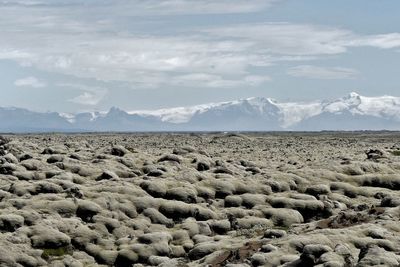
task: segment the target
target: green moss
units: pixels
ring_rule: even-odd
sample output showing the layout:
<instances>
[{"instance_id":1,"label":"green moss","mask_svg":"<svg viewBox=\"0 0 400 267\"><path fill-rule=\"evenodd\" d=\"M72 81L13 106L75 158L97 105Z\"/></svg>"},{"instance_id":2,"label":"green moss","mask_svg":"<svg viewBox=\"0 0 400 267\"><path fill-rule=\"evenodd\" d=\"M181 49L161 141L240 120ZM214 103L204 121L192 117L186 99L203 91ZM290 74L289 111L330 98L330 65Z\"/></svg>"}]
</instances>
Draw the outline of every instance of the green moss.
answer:
<instances>
[{"instance_id":1,"label":"green moss","mask_svg":"<svg viewBox=\"0 0 400 267\"><path fill-rule=\"evenodd\" d=\"M67 247L62 247L58 248L52 249L49 248L43 249L43 252L41 256L44 259L48 259L52 257L62 257L66 254L68 254L69 250Z\"/></svg>"},{"instance_id":2,"label":"green moss","mask_svg":"<svg viewBox=\"0 0 400 267\"><path fill-rule=\"evenodd\" d=\"M131 147L127 146L129 147L125 147L129 152L134 153L139 153L134 149L136 148Z\"/></svg>"},{"instance_id":3,"label":"green moss","mask_svg":"<svg viewBox=\"0 0 400 267\"><path fill-rule=\"evenodd\" d=\"M274 227L272 228L274 229L287 231L285 232L288 232L290 228L290 226L276 226Z\"/></svg>"},{"instance_id":4,"label":"green moss","mask_svg":"<svg viewBox=\"0 0 400 267\"><path fill-rule=\"evenodd\" d=\"M400 150L393 150L395 151L390 151L391 154L395 156L400 156Z\"/></svg>"},{"instance_id":5,"label":"green moss","mask_svg":"<svg viewBox=\"0 0 400 267\"><path fill-rule=\"evenodd\" d=\"M238 237L239 236L244 236L247 238L255 238L261 236L263 236L266 230L271 229L271 226L263 225L256 225L252 228L248 229L238 229L234 235L234 236Z\"/></svg>"}]
</instances>

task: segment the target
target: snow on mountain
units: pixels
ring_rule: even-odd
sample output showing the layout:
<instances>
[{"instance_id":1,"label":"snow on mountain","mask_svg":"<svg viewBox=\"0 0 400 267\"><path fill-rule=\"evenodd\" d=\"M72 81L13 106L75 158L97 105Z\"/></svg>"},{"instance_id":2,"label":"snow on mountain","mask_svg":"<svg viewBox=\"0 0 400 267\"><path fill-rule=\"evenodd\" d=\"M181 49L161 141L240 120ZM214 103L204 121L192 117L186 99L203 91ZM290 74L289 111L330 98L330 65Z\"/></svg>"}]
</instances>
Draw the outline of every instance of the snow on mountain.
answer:
<instances>
[{"instance_id":1,"label":"snow on mountain","mask_svg":"<svg viewBox=\"0 0 400 267\"><path fill-rule=\"evenodd\" d=\"M205 112L210 109L215 108L226 103L233 103L231 102L223 102L221 103L212 103L200 105L185 107L179 107L163 109L155 110L143 110L129 111L128 114L135 115L146 116L144 117L151 116L158 117L161 121L165 122L176 123L184 123L189 122L192 117L197 113L201 113Z\"/></svg>"},{"instance_id":2,"label":"snow on mountain","mask_svg":"<svg viewBox=\"0 0 400 267\"><path fill-rule=\"evenodd\" d=\"M365 97L353 92L346 97L339 99L335 101L331 102L324 107L324 111L334 113L340 113L348 111L353 114L362 115L366 115L378 117L383 117L387 116L396 118L400 120L400 97L387 96L373 97Z\"/></svg>"},{"instance_id":3,"label":"snow on mountain","mask_svg":"<svg viewBox=\"0 0 400 267\"><path fill-rule=\"evenodd\" d=\"M378 102L377 99L369 98L364 98L363 102L362 103L359 107L359 108L363 113L368 114L379 117L390 116L398 120L400 120L400 98L390 97L391 96L386 96L380 98Z\"/></svg>"},{"instance_id":4,"label":"snow on mountain","mask_svg":"<svg viewBox=\"0 0 400 267\"><path fill-rule=\"evenodd\" d=\"M51 130L68 131L207 131L230 130L235 131L302 130L374 130L381 129L400 130L400 97L387 96L371 97L362 96L356 93L351 93L347 96L331 101L324 101L280 103L272 99L260 97L255 97L233 101L206 104L193 106L169 108L156 110L139 110L126 112L115 107L111 108L108 112L90 112L74 114L58 113L44 113L32 112L25 109L11 108L0 108L0 117L2 121L0 131L47 131Z\"/></svg>"},{"instance_id":5,"label":"snow on mountain","mask_svg":"<svg viewBox=\"0 0 400 267\"><path fill-rule=\"evenodd\" d=\"M131 111L130 114L136 114L144 116L156 116L165 122L176 123L186 123L190 121L195 114L201 114L211 110L217 110L221 111L236 106L241 106L250 105L256 113L267 115L268 111L267 107L274 106L280 110L281 116L281 124L282 128L288 128L300 123L306 119L317 116L323 113L342 114L345 112L355 115L391 118L400 120L400 97L387 96L373 97L365 97L353 92L347 96L333 101L316 101L307 103L297 102L280 103L268 98L256 97L240 100L227 102L215 103L186 107L182 107L149 111Z\"/></svg>"},{"instance_id":6,"label":"snow on mountain","mask_svg":"<svg viewBox=\"0 0 400 267\"><path fill-rule=\"evenodd\" d=\"M233 101L229 101L216 103L211 103L205 104L186 107L179 107L162 109L154 110L141 110L129 111L128 114L134 114L144 116L151 116L158 117L161 121L179 124L180 123L186 123L190 121L195 114L199 115L211 110L218 110L222 111L228 107L239 106L243 106L244 102L251 106L260 113L269 112L265 109L267 105L275 105L271 99L264 98L260 97L253 97L246 99Z\"/></svg>"},{"instance_id":7,"label":"snow on mountain","mask_svg":"<svg viewBox=\"0 0 400 267\"><path fill-rule=\"evenodd\" d=\"M75 115L67 113L59 113L60 117L64 118L67 121L72 124L76 122L76 118Z\"/></svg>"},{"instance_id":8,"label":"snow on mountain","mask_svg":"<svg viewBox=\"0 0 400 267\"><path fill-rule=\"evenodd\" d=\"M324 106L323 111L327 112L340 114L341 113L345 111L354 111L361 104L362 100L361 101L361 96L356 93L352 92L347 96L343 98L338 99L338 100L327 103L328 104Z\"/></svg>"},{"instance_id":9,"label":"snow on mountain","mask_svg":"<svg viewBox=\"0 0 400 267\"><path fill-rule=\"evenodd\" d=\"M321 114L323 108L321 102L302 103L298 103L292 102L294 103L277 103L276 105L280 108L282 116L283 116L281 121L283 128L288 128L299 123L305 119Z\"/></svg>"}]
</instances>

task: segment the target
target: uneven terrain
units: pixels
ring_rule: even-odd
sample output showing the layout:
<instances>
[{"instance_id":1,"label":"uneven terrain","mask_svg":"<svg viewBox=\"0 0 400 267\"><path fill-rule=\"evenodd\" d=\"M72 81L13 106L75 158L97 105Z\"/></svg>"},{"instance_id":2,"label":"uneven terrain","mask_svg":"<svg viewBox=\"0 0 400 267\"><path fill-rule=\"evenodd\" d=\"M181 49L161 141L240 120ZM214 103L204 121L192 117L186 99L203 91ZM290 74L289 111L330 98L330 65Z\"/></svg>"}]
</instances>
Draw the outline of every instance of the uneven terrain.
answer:
<instances>
[{"instance_id":1,"label":"uneven terrain","mask_svg":"<svg viewBox=\"0 0 400 267\"><path fill-rule=\"evenodd\" d=\"M396 133L258 133L238 134L211 133L205 134L78 134L6 135L0 138L0 266L68 266L72 267L95 266L244 266L400 266L400 134Z\"/></svg>"}]
</instances>

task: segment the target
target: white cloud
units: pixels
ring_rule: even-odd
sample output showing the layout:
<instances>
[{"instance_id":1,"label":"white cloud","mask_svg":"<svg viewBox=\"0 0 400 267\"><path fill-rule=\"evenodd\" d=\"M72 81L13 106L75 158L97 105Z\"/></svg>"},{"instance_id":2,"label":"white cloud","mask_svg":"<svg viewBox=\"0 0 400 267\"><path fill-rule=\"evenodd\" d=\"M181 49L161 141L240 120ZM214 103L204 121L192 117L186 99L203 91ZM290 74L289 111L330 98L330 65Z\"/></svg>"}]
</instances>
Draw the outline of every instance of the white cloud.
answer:
<instances>
[{"instance_id":1,"label":"white cloud","mask_svg":"<svg viewBox=\"0 0 400 267\"><path fill-rule=\"evenodd\" d=\"M68 100L70 102L82 105L94 106L101 102L107 94L108 93L108 89L100 87L96 87L88 86L80 84L68 83L58 83L60 84L55 84L59 87L64 87L82 91L79 95L75 97Z\"/></svg>"},{"instance_id":2,"label":"white cloud","mask_svg":"<svg viewBox=\"0 0 400 267\"><path fill-rule=\"evenodd\" d=\"M282 61L305 61L330 55L345 53L349 48L366 46L387 49L400 47L400 33L394 33L375 35L360 35L345 29L312 25L283 23L270 23L235 25L205 29L189 29L166 32L143 30L142 25L137 26L132 21L143 23L163 23L163 19L155 22L146 20L145 16L151 14L171 15L172 14L256 12L267 8L276 1L270 0L130 0L106 0L100 2L96 0L51 0L30 0L10 1L0 0L0 29L2 36L0 43L0 59L13 60L24 66L30 66L49 72L70 75L80 78L89 78L102 81L118 81L130 83L132 88L162 87L168 85L221 87L256 86L268 81L269 77L253 76L252 67L267 67ZM131 16L143 16L136 20L132 20Z\"/></svg>"},{"instance_id":3,"label":"white cloud","mask_svg":"<svg viewBox=\"0 0 400 267\"><path fill-rule=\"evenodd\" d=\"M166 15L189 14L224 14L257 12L265 9L269 7L274 3L283 0L148 0L144 1L140 0L107 0L103 1L93 0L71 0L67 1L59 0L43 0L41 1L29 0L23 1L0 1L0 6L17 7L27 7L56 8L72 9L72 8L81 10L90 9L95 9L103 16L108 14L117 12L122 15Z\"/></svg>"},{"instance_id":4,"label":"white cloud","mask_svg":"<svg viewBox=\"0 0 400 267\"><path fill-rule=\"evenodd\" d=\"M16 80L14 83L15 86L20 87L29 87L38 88L42 88L47 86L46 83L43 82L37 79L36 77L31 76L29 77L28 77Z\"/></svg>"},{"instance_id":5,"label":"white cloud","mask_svg":"<svg viewBox=\"0 0 400 267\"><path fill-rule=\"evenodd\" d=\"M253 42L254 47L259 51L265 53L297 56L327 55L345 53L349 47L373 47L377 48L388 49L400 47L400 33L392 33L376 35L360 35L348 30L344 29L314 25L302 24L278 23L263 23L261 24L249 24L215 28L206 30L205 32L219 37L240 40L249 42Z\"/></svg>"},{"instance_id":6,"label":"white cloud","mask_svg":"<svg viewBox=\"0 0 400 267\"><path fill-rule=\"evenodd\" d=\"M152 0L148 1L133 1L139 9L146 13L163 15L164 14L218 14L241 13L247 13L260 11L269 7L273 3L278 1L270 0Z\"/></svg>"},{"instance_id":7,"label":"white cloud","mask_svg":"<svg viewBox=\"0 0 400 267\"><path fill-rule=\"evenodd\" d=\"M52 33L52 46L47 45L45 39L32 42L29 48L20 48L18 54L8 54L7 58L11 58L23 65L30 65L46 71L76 76L82 78L92 78L97 80L130 82L136 87L154 87L167 84L171 81L175 81L186 74L205 73L212 75L221 76L224 81L229 76L235 75L237 79L241 79L248 75L248 67L253 66L267 66L272 63L269 57L247 52L249 43L241 42L208 39L194 36L160 37L112 37L101 35L75 36ZM230 83L218 82L218 86L225 84L230 88Z\"/></svg>"},{"instance_id":8,"label":"white cloud","mask_svg":"<svg viewBox=\"0 0 400 267\"><path fill-rule=\"evenodd\" d=\"M19 60L28 59L32 57L32 55L26 52L24 52L20 50L12 50L2 49L4 50L0 50L0 60L6 60L10 59L15 60Z\"/></svg>"},{"instance_id":9,"label":"white cloud","mask_svg":"<svg viewBox=\"0 0 400 267\"><path fill-rule=\"evenodd\" d=\"M262 84L271 80L270 76L249 75L242 77L240 79L229 77L231 78L225 78L221 76L217 75L210 74L204 73L191 73L193 74L188 74L174 77L171 83L175 85L190 87L199 87L220 88L247 87L258 86Z\"/></svg>"},{"instance_id":10,"label":"white cloud","mask_svg":"<svg viewBox=\"0 0 400 267\"><path fill-rule=\"evenodd\" d=\"M235 38L244 41L252 42L254 48L261 52L268 54L295 55L300 55L304 56L313 55L321 55L342 53L346 51L346 46L337 40L345 40L351 35L350 31L332 28L309 25L282 23L267 23L263 24L255 24L237 25L226 27L215 28L207 30L206 32L215 36L226 38Z\"/></svg>"},{"instance_id":11,"label":"white cloud","mask_svg":"<svg viewBox=\"0 0 400 267\"><path fill-rule=\"evenodd\" d=\"M336 67L327 68L329 67L324 67L308 65L302 65L290 68L287 73L292 76L296 77L300 77L314 79L350 79L355 78L359 74L357 70L352 69L348 68Z\"/></svg>"},{"instance_id":12,"label":"white cloud","mask_svg":"<svg viewBox=\"0 0 400 267\"><path fill-rule=\"evenodd\" d=\"M357 39L352 40L348 42L348 45L357 47L358 46L367 46L385 49L399 48L400 46L400 33L390 33L386 34L374 35L360 37Z\"/></svg>"},{"instance_id":13,"label":"white cloud","mask_svg":"<svg viewBox=\"0 0 400 267\"><path fill-rule=\"evenodd\" d=\"M96 105L103 99L104 95L100 92L93 93L91 92L83 92L82 94L75 97L69 100L69 101L77 104L86 105L92 105L92 106Z\"/></svg>"},{"instance_id":14,"label":"white cloud","mask_svg":"<svg viewBox=\"0 0 400 267\"><path fill-rule=\"evenodd\" d=\"M267 76L253 75L249 75L245 77L244 78L244 82L247 83L252 86L257 86L264 83L272 80L271 77Z\"/></svg>"}]
</instances>

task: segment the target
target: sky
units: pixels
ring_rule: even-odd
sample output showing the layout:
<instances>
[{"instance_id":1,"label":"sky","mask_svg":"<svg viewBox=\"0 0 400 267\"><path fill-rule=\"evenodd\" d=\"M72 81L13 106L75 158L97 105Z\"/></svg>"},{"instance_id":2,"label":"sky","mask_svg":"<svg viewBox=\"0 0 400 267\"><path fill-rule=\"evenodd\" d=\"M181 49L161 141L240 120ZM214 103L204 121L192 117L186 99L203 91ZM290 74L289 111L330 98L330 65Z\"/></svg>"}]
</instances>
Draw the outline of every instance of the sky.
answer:
<instances>
[{"instance_id":1,"label":"sky","mask_svg":"<svg viewBox=\"0 0 400 267\"><path fill-rule=\"evenodd\" d=\"M400 0L156 0L0 0L0 107L20 107L38 111L76 112L99 110L103 111L115 106L128 111L172 107L233 100L257 96L268 97L281 101L307 101L319 99L333 99L342 97L353 91L366 96L391 95L400 97Z\"/></svg>"}]
</instances>

